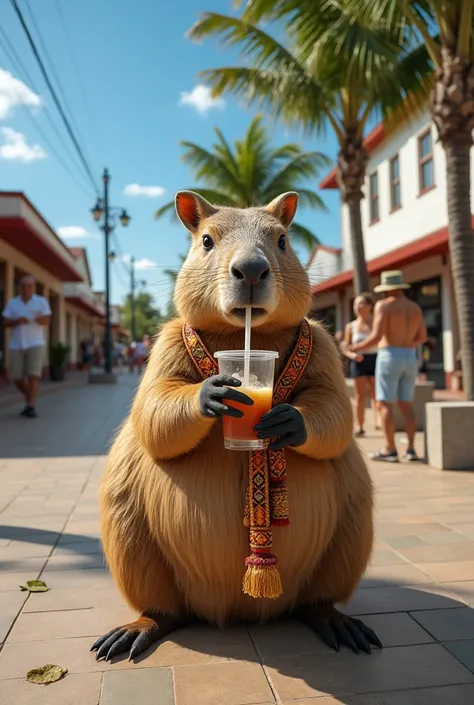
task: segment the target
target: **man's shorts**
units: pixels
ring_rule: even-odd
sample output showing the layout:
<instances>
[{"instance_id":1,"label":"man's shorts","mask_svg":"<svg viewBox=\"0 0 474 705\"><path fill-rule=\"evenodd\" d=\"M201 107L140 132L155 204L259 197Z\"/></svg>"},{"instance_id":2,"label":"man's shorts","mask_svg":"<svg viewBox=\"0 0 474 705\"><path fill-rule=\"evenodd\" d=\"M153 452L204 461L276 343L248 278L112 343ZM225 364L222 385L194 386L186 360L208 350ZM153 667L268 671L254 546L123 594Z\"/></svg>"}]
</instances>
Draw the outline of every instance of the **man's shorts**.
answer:
<instances>
[{"instance_id":1,"label":"man's shorts","mask_svg":"<svg viewBox=\"0 0 474 705\"><path fill-rule=\"evenodd\" d=\"M42 377L44 354L44 346L37 346L31 348L20 350L9 350L9 375L12 380L19 380L25 377Z\"/></svg>"},{"instance_id":2,"label":"man's shorts","mask_svg":"<svg viewBox=\"0 0 474 705\"><path fill-rule=\"evenodd\" d=\"M397 401L412 402L414 397L415 384L418 373L418 363L415 349L409 348L389 347L380 349L377 355L375 378L376 394L376 400L382 402L393 403Z\"/></svg>"}]
</instances>

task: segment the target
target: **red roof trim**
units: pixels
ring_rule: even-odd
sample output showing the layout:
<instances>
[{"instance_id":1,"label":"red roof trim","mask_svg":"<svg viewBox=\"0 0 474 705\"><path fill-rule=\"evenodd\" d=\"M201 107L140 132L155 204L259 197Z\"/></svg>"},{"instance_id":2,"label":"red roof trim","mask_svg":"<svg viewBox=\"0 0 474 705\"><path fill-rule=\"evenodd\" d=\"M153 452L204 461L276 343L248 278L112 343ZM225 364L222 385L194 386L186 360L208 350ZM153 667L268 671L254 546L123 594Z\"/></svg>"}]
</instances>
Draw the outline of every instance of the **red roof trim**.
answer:
<instances>
[{"instance_id":1,"label":"red roof trim","mask_svg":"<svg viewBox=\"0 0 474 705\"><path fill-rule=\"evenodd\" d=\"M23 192L11 191L0 191L0 198L17 197L24 201L33 211L40 219L56 240L64 250L66 252L69 254L69 249L60 238L52 227Z\"/></svg>"},{"instance_id":2,"label":"red roof trim","mask_svg":"<svg viewBox=\"0 0 474 705\"><path fill-rule=\"evenodd\" d=\"M49 272L62 282L82 282L83 279L78 270L65 259L42 238L29 222L20 216L14 217L0 217L0 239L4 241Z\"/></svg>"},{"instance_id":3,"label":"red roof trim","mask_svg":"<svg viewBox=\"0 0 474 705\"><path fill-rule=\"evenodd\" d=\"M65 298L66 302L71 304L75 306L92 315L101 319L105 319L105 315L103 311L102 311L93 304L86 299L78 296L67 296Z\"/></svg>"},{"instance_id":4,"label":"red roof trim","mask_svg":"<svg viewBox=\"0 0 474 705\"><path fill-rule=\"evenodd\" d=\"M366 137L363 144L366 150L369 154L382 142L385 137L385 127L383 123L379 123ZM338 187L336 175L336 168L333 168L329 174L323 179L319 185L319 189L337 189Z\"/></svg>"},{"instance_id":5,"label":"red roof trim","mask_svg":"<svg viewBox=\"0 0 474 705\"><path fill-rule=\"evenodd\" d=\"M82 247L72 247L68 248L72 255L76 258L84 257L89 283L92 286L92 279L88 259L87 252L86 248Z\"/></svg>"},{"instance_id":6,"label":"red roof trim","mask_svg":"<svg viewBox=\"0 0 474 705\"><path fill-rule=\"evenodd\" d=\"M449 231L447 226L434 232L373 259L367 263L369 274L373 276L378 274L382 271L397 267L405 266L413 262L438 254L445 254L449 249ZM348 270L338 274L331 278L314 286L312 290L313 294L319 294L323 292L339 290L352 283L353 277L353 270ZM472 222L474 229L474 216Z\"/></svg>"}]
</instances>

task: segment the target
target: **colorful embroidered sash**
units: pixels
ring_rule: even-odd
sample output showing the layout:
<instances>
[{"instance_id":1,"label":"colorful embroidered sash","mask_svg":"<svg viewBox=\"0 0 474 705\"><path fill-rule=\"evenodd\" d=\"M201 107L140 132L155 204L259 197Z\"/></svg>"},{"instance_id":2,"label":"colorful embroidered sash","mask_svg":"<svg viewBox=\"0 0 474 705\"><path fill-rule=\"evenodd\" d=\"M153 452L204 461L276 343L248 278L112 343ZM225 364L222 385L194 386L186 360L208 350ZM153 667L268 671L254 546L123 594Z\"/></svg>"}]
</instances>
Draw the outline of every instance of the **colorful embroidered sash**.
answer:
<instances>
[{"instance_id":1,"label":"colorful embroidered sash","mask_svg":"<svg viewBox=\"0 0 474 705\"><path fill-rule=\"evenodd\" d=\"M286 471L285 449L275 450L262 449L249 452L249 483L247 491L244 525L249 527L251 555L246 559L247 572L244 577L243 591L254 597L263 597L276 598L283 592L280 577L276 568L277 558L271 554L272 542L272 526L283 526L289 523L287 489L285 485ZM272 402L274 406L286 402L303 374L310 357L312 345L311 327L307 321L303 320L300 327L298 337L290 356L274 388ZM190 357L203 379L218 374L218 365L207 349L197 332L185 323L183 327L183 338Z\"/></svg>"}]
</instances>

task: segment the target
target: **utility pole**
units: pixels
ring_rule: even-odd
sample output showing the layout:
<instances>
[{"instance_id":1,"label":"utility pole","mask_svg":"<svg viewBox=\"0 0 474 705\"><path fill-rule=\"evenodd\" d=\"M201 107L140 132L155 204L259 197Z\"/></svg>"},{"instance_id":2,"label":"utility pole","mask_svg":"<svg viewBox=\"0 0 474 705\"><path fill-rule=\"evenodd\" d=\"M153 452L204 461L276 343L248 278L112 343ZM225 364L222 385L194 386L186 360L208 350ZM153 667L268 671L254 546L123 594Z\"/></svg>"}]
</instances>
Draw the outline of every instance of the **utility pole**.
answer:
<instances>
[{"instance_id":1,"label":"utility pole","mask_svg":"<svg viewBox=\"0 0 474 705\"><path fill-rule=\"evenodd\" d=\"M135 258L136 257L132 256L130 262L130 273L131 309L131 328L132 340L136 341L136 331L135 308L136 303L135 300Z\"/></svg>"},{"instance_id":2,"label":"utility pole","mask_svg":"<svg viewBox=\"0 0 474 705\"><path fill-rule=\"evenodd\" d=\"M109 250L110 244L110 234L114 230L116 217L118 217L122 225L125 227L129 224L130 218L125 209L119 209L115 207L111 207L109 203L109 185L110 177L108 169L104 169L102 180L104 185L103 198L99 198L95 206L91 211L94 219L97 223L103 218L103 224L99 227L103 230L105 237L105 347L105 363L104 370L106 378L112 376L111 336L110 317L110 254Z\"/></svg>"}]
</instances>

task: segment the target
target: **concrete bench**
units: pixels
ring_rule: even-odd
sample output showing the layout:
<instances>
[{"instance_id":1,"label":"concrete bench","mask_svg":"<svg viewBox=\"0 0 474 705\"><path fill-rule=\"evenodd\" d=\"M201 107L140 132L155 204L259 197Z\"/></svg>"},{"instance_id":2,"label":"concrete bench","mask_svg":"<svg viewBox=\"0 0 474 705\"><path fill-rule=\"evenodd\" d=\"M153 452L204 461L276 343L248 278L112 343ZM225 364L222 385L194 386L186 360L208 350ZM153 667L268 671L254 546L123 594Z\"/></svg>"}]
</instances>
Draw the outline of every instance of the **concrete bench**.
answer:
<instances>
[{"instance_id":1,"label":"concrete bench","mask_svg":"<svg viewBox=\"0 0 474 705\"><path fill-rule=\"evenodd\" d=\"M425 404L432 402L435 386L434 382L426 381L416 381L414 400L413 404L416 422L416 427L417 431L423 431L425 426ZM394 409L396 431L404 431L404 421L397 404ZM346 382L350 397L353 401L354 395L354 380L346 378ZM368 396L366 406L370 409L370 399Z\"/></svg>"},{"instance_id":2,"label":"concrete bench","mask_svg":"<svg viewBox=\"0 0 474 705\"><path fill-rule=\"evenodd\" d=\"M474 470L474 402L458 401L430 402L426 408L426 434L425 439L426 455L428 464L435 468L457 470L465 469Z\"/></svg>"}]
</instances>

